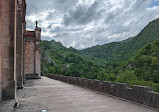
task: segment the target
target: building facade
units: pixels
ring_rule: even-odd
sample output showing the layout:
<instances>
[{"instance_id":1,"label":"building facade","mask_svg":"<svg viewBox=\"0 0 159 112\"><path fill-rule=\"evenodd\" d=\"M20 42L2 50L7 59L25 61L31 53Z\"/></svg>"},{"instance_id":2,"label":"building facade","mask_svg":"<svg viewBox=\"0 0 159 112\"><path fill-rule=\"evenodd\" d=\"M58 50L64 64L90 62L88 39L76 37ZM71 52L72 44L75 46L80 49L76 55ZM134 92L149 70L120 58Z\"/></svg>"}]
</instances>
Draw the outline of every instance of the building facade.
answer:
<instances>
[{"instance_id":1,"label":"building facade","mask_svg":"<svg viewBox=\"0 0 159 112\"><path fill-rule=\"evenodd\" d=\"M26 79L41 78L41 49L40 45L41 35L41 27L40 29L37 25L37 21L36 23L36 27L34 31L26 31L25 34L25 73Z\"/></svg>"},{"instance_id":2,"label":"building facade","mask_svg":"<svg viewBox=\"0 0 159 112\"><path fill-rule=\"evenodd\" d=\"M25 57L30 54L25 53L25 49L27 52L26 46L24 45L28 45L25 38L26 26L25 15L26 17L26 4L25 0L0 0L0 101L3 99L16 99L16 92L17 88L23 88L23 84L25 80L25 66L27 66L27 64L25 64ZM40 50L38 51L36 50L35 56L37 56L35 62L39 65L35 73L38 73L39 77L40 77L40 60ZM40 39L38 36L41 35L41 29L37 27L35 30L35 38L39 38L39 40L34 43L38 43L40 47ZM33 67L35 68L36 63ZM29 69L28 67L27 70Z\"/></svg>"}]
</instances>

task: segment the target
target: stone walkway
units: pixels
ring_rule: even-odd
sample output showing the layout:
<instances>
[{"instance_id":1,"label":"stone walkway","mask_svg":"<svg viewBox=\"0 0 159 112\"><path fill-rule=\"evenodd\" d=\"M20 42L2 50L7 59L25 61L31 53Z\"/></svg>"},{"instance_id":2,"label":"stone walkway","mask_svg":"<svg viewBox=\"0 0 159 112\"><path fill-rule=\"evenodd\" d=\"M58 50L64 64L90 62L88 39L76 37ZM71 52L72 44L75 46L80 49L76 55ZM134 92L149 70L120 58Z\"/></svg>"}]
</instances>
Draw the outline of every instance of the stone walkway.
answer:
<instances>
[{"instance_id":1,"label":"stone walkway","mask_svg":"<svg viewBox=\"0 0 159 112\"><path fill-rule=\"evenodd\" d=\"M0 112L13 112L14 111L14 107L16 103L16 100L2 100L4 101L0 102Z\"/></svg>"},{"instance_id":2,"label":"stone walkway","mask_svg":"<svg viewBox=\"0 0 159 112\"><path fill-rule=\"evenodd\" d=\"M15 112L40 112L44 109L48 110L48 112L157 112L157 110L155 110L148 108L129 102L124 101L105 95L100 94L96 92L82 88L62 82L44 77L41 78L43 79L33 80L27 81L27 82L24 89L22 90L18 90L18 98L20 103L19 107L15 109Z\"/></svg>"}]
</instances>

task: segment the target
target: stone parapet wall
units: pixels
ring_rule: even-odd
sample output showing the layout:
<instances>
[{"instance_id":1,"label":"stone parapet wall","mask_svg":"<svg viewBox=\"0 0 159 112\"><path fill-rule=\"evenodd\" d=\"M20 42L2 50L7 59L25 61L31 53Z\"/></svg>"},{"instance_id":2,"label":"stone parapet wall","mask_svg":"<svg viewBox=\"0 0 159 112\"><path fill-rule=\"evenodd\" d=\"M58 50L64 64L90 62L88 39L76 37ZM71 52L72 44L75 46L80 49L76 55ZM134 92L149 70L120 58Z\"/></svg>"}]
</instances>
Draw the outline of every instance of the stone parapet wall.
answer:
<instances>
[{"instance_id":1,"label":"stone parapet wall","mask_svg":"<svg viewBox=\"0 0 159 112\"><path fill-rule=\"evenodd\" d=\"M58 80L71 84L86 88L108 94L114 96L124 99L128 100L141 104L149 106L155 108L159 109L159 93L153 92L151 87L148 87L135 85L131 88L129 88L127 84L123 83L119 83L113 84L112 82L108 81L102 81L90 79L86 79L77 77L64 76L60 75L61 76L53 75L46 75L46 77L47 77Z\"/></svg>"},{"instance_id":2,"label":"stone parapet wall","mask_svg":"<svg viewBox=\"0 0 159 112\"><path fill-rule=\"evenodd\" d=\"M27 80L34 79L40 79L41 77L40 78L38 74L26 74L25 77Z\"/></svg>"}]
</instances>

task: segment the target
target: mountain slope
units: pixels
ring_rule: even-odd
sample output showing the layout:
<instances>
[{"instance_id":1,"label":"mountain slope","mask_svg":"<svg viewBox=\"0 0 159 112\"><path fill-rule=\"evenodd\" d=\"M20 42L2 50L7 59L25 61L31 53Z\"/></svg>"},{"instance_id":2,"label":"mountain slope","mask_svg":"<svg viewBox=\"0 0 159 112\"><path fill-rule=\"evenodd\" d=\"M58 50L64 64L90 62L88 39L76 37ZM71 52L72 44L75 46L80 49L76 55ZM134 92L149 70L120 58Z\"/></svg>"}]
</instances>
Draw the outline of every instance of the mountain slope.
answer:
<instances>
[{"instance_id":1,"label":"mountain slope","mask_svg":"<svg viewBox=\"0 0 159 112\"><path fill-rule=\"evenodd\" d=\"M129 86L136 85L150 86L153 87L154 91L159 92L159 62L159 40L151 44L151 43L147 44L136 53L135 56L128 60L120 63L113 67L113 66L109 65L105 68L103 68L96 63L96 62L89 60L83 56L78 53L75 49L63 47L61 43L53 41L43 41L41 42L42 48L42 71L46 74L53 74L70 76L88 78L101 80L108 81L112 81L116 82L127 83Z\"/></svg>"},{"instance_id":2,"label":"mountain slope","mask_svg":"<svg viewBox=\"0 0 159 112\"><path fill-rule=\"evenodd\" d=\"M82 50L81 49L81 53L92 56L98 58L104 59L111 63L115 63L120 62L126 60L135 55L136 52L146 44L150 42L152 42L159 39L159 19L156 19L148 24L137 36L127 41L115 42L110 43L108 44L96 46Z\"/></svg>"},{"instance_id":3,"label":"mountain slope","mask_svg":"<svg viewBox=\"0 0 159 112\"><path fill-rule=\"evenodd\" d=\"M78 55L78 51L72 48L68 48L64 47L61 43L57 42L56 43L53 39L52 41L43 41L41 42L42 50L42 70L44 73L45 74L53 74L71 76L78 77L82 77L86 78L103 80L102 74L105 72L103 68L102 68L94 62L89 60L83 56L82 57L79 53Z\"/></svg>"},{"instance_id":4,"label":"mountain slope","mask_svg":"<svg viewBox=\"0 0 159 112\"><path fill-rule=\"evenodd\" d=\"M159 40L155 41L156 42L146 44L144 47L139 50L135 56L128 60L123 62L117 67L115 69L118 74L116 78L116 80L117 82L126 83L132 86L133 85L138 85L149 86L153 87L154 91L159 92Z\"/></svg>"}]
</instances>

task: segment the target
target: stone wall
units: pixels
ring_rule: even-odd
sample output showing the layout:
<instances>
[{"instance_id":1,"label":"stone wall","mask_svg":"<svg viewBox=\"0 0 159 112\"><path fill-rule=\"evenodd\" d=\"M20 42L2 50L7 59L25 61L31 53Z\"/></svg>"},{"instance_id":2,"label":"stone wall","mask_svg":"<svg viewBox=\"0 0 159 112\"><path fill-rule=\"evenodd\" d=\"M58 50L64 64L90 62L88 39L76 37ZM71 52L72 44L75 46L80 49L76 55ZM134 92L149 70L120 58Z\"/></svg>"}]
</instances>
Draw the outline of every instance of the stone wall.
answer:
<instances>
[{"instance_id":1,"label":"stone wall","mask_svg":"<svg viewBox=\"0 0 159 112\"><path fill-rule=\"evenodd\" d=\"M127 84L123 83L119 83L113 84L112 82L106 81L102 81L90 79L86 79L77 77L61 76L51 75L46 75L47 77L58 80L71 84L79 86L86 88L87 88L104 93L114 96L124 99L132 101L137 103L142 104L153 107L154 108L158 108L159 110L159 93L156 93L152 91L152 88L148 87L134 85L133 88L129 88Z\"/></svg>"},{"instance_id":2,"label":"stone wall","mask_svg":"<svg viewBox=\"0 0 159 112\"><path fill-rule=\"evenodd\" d=\"M34 31L26 31L25 34L25 75L26 79L32 79L41 78L41 49L40 45L41 37L41 27L40 29L37 25L37 21L36 23L36 27Z\"/></svg>"},{"instance_id":3,"label":"stone wall","mask_svg":"<svg viewBox=\"0 0 159 112\"><path fill-rule=\"evenodd\" d=\"M37 26L36 25L35 32L35 40L36 38L35 45L35 57L36 61L35 59L36 63L36 74L38 74L38 77L41 77L41 48L40 44L41 38L41 28L40 28ZM37 22L37 24L38 24L38 23Z\"/></svg>"},{"instance_id":4,"label":"stone wall","mask_svg":"<svg viewBox=\"0 0 159 112\"><path fill-rule=\"evenodd\" d=\"M35 53L35 49L34 51L35 47L34 41L26 41L25 44L25 74L34 74L34 64L35 66L34 61L35 63L34 59L35 55L34 57Z\"/></svg>"},{"instance_id":5,"label":"stone wall","mask_svg":"<svg viewBox=\"0 0 159 112\"><path fill-rule=\"evenodd\" d=\"M0 39L0 102L2 99L2 77L1 79L2 75L1 77L2 73L1 75L2 71L1 73L2 63L2 40ZM0 31L2 31L2 10L0 10ZM0 7L3 7L2 6L2 1L0 0ZM2 33L0 33L0 38L3 38L2 37ZM0 8L0 9L1 9L2 8Z\"/></svg>"},{"instance_id":6,"label":"stone wall","mask_svg":"<svg viewBox=\"0 0 159 112\"><path fill-rule=\"evenodd\" d=\"M41 73L41 64L40 60L41 56L40 51L41 29L37 25L37 21L35 31L28 32L30 37L32 38L25 37L26 27L26 23L25 19L26 13L26 1L24 0L0 0L0 101L3 99L16 99L16 92L17 88L22 89L26 78L24 74L25 70L25 66L26 68L26 73L31 74L37 75L38 79L40 77ZM38 43L39 49L36 50L36 42Z\"/></svg>"},{"instance_id":7,"label":"stone wall","mask_svg":"<svg viewBox=\"0 0 159 112\"><path fill-rule=\"evenodd\" d=\"M23 46L24 42L23 33L25 29L25 27L23 27L23 23L25 23L26 8L26 4L25 0L0 0L0 101L3 99L16 99L16 93L17 85L19 86L17 87L22 87L23 81L23 71L22 66L24 65L23 56Z\"/></svg>"},{"instance_id":8,"label":"stone wall","mask_svg":"<svg viewBox=\"0 0 159 112\"><path fill-rule=\"evenodd\" d=\"M1 9L0 18L0 23L1 27L0 32L1 32L0 39L0 47L1 51L0 54L1 60L0 64L1 66L1 73L2 91L2 97L5 99L15 98L16 86L16 82L14 78L14 47L15 49L14 42L14 38L15 40L14 33L15 29L14 28L15 8L15 1L13 0L0 0L1 2L0 11Z\"/></svg>"},{"instance_id":9,"label":"stone wall","mask_svg":"<svg viewBox=\"0 0 159 112\"><path fill-rule=\"evenodd\" d=\"M36 74L38 74L38 77L41 77L41 52L40 54L39 50L36 50L35 54L36 62Z\"/></svg>"},{"instance_id":10,"label":"stone wall","mask_svg":"<svg viewBox=\"0 0 159 112\"><path fill-rule=\"evenodd\" d=\"M17 84L17 88L23 88L23 79L24 81L23 74L23 67L24 63L23 56L23 50L24 38L23 34L25 30L24 26L23 28L23 23L25 20L25 9L23 8L23 4L22 0L18 0L18 4L17 17L17 22L18 20L17 25L17 35L16 42L16 46L18 49L16 51L16 60L18 60L16 63L16 68Z\"/></svg>"}]
</instances>

